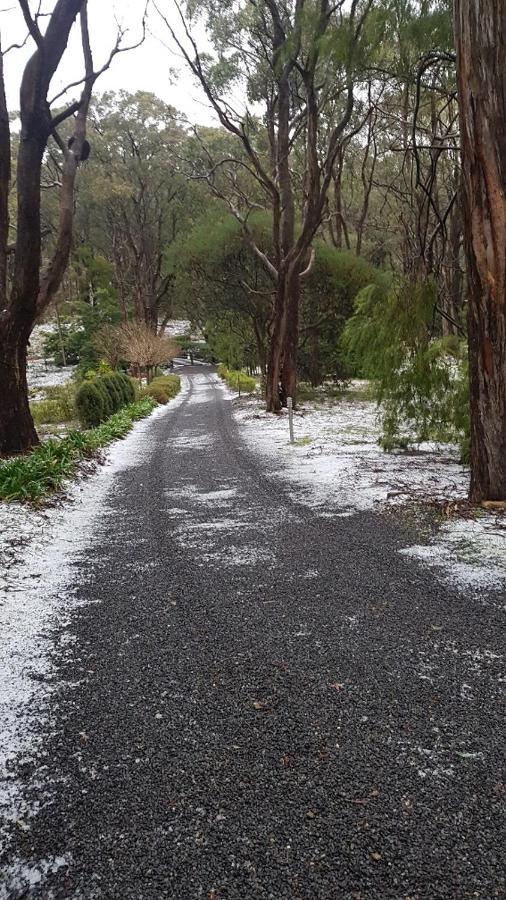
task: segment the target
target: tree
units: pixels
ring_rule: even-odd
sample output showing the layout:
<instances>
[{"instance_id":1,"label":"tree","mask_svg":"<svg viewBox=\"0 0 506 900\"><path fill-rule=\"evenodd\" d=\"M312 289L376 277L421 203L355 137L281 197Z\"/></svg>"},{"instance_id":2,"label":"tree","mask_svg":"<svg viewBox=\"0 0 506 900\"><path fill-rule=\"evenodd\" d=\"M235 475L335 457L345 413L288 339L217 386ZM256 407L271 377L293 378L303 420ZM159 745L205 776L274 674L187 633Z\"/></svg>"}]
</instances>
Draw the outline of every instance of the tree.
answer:
<instances>
[{"instance_id":1,"label":"tree","mask_svg":"<svg viewBox=\"0 0 506 900\"><path fill-rule=\"evenodd\" d=\"M136 366L138 370L145 369L148 382L150 381L153 368L159 365L168 365L178 353L178 348L174 341L162 334L156 334L147 323L133 321L117 327L116 332L122 358Z\"/></svg>"},{"instance_id":2,"label":"tree","mask_svg":"<svg viewBox=\"0 0 506 900\"><path fill-rule=\"evenodd\" d=\"M484 499L506 501L506 107L506 72L504 64L504 50L506 46L506 9L503 0L455 0L455 40L456 44L463 176L464 225L468 286L468 316L471 416L471 500L478 502Z\"/></svg>"},{"instance_id":3,"label":"tree","mask_svg":"<svg viewBox=\"0 0 506 900\"><path fill-rule=\"evenodd\" d=\"M334 5L322 0L313 5L301 0L287 4L266 0L264 5L219 3L210 9L207 23L218 55L211 63L201 55L181 12L185 39L180 40L167 16L163 16L166 26L203 89L222 126L235 137L242 153L227 159L209 160L208 183L217 194L226 200L274 285L266 384L266 403L268 411L278 411L288 395L296 399L298 329L301 284L310 272L312 242L321 223L334 166L353 112L356 60L363 26L372 0L352 0L348 14L344 13L344 1ZM259 200L243 192L238 174L244 167L255 182L262 206L272 212L272 254L268 256L257 246L247 221L252 210L259 207ZM264 107L262 122L248 111L241 116L235 114L223 95L226 84L238 79L245 68L248 97ZM228 168L230 189L226 194L215 177L224 166ZM332 96L336 117L330 129L323 112ZM301 168L292 166L296 149ZM297 229L297 211L302 224Z\"/></svg>"},{"instance_id":4,"label":"tree","mask_svg":"<svg viewBox=\"0 0 506 900\"><path fill-rule=\"evenodd\" d=\"M27 346L34 324L47 308L57 293L67 266L71 247L74 212L74 190L78 166L89 154L89 145L86 139L86 123L93 87L100 74L108 68L114 57L122 49L120 33L107 61L100 69L95 70L90 43L86 0L57 0L51 13L41 19L48 22L43 33L39 26L40 16L31 14L26 0L19 0L28 30L36 48L24 69L20 94L21 138L18 145L16 178L17 211L13 274L10 290L6 277L9 248L9 210L7 201L10 178L10 137L2 65L0 74L0 455L24 452L39 441L29 409L26 373ZM54 140L62 161L59 198L59 223L52 255L43 269L41 246L41 181L43 160L50 137ZM73 26L79 15L85 75L76 83L82 85L80 99L53 113L48 96L50 84L60 64ZM72 130L67 144L60 135L57 127L68 120L72 120ZM67 91L62 91L52 101L60 100Z\"/></svg>"},{"instance_id":5,"label":"tree","mask_svg":"<svg viewBox=\"0 0 506 900\"><path fill-rule=\"evenodd\" d=\"M126 319L129 306L137 319L146 322L156 331L160 320L171 315L171 281L165 269L164 254L188 219L188 195L191 188L177 168L185 133L177 121L177 112L150 93L140 92L131 95L122 91L117 94L106 93L90 107L89 129L93 136L94 158L97 163L85 172L80 187L81 211L77 218L77 227L86 241L92 240L113 263L120 302Z\"/></svg>"}]
</instances>

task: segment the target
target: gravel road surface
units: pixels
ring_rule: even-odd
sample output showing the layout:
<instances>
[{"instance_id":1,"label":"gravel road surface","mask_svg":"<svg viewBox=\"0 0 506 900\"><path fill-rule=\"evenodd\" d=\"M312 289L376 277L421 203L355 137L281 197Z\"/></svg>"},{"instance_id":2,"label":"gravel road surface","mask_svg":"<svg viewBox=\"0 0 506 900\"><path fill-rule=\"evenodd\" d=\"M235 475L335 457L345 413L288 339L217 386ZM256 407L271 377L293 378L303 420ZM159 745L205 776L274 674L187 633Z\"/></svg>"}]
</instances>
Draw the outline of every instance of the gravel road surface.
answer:
<instances>
[{"instance_id":1,"label":"gravel road surface","mask_svg":"<svg viewBox=\"0 0 506 900\"><path fill-rule=\"evenodd\" d=\"M75 571L73 612L54 644L55 688L50 701L51 715L38 755L19 768L35 815L13 830L1 863L0 897L102 900L207 900L387 898L506 898L504 596L467 596L440 584L432 574L398 552L408 539L392 519L366 513L340 518L336 509L322 517L286 493L263 458L246 450L233 420L231 401L208 373L187 368L188 388L182 402L151 422L145 456L115 476L99 520L98 535Z\"/></svg>"}]
</instances>

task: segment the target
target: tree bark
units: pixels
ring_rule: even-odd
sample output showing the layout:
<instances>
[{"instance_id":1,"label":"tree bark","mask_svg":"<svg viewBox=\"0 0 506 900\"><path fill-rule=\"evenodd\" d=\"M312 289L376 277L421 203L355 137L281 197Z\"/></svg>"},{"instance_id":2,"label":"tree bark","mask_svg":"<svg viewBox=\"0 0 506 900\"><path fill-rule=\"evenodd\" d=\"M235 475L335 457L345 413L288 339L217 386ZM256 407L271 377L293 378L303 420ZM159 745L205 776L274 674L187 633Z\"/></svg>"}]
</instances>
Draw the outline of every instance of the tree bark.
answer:
<instances>
[{"instance_id":1,"label":"tree bark","mask_svg":"<svg viewBox=\"0 0 506 900\"><path fill-rule=\"evenodd\" d=\"M506 6L503 0L455 0L455 31L460 117L465 250L468 281L468 317L471 415L471 499L476 502L487 500L506 500L506 70L504 63L506 44Z\"/></svg>"},{"instance_id":2,"label":"tree bark","mask_svg":"<svg viewBox=\"0 0 506 900\"><path fill-rule=\"evenodd\" d=\"M301 289L298 269L290 269L287 275L284 348L281 375L281 398L283 405L286 405L287 398L291 396L295 409L297 401L297 377L299 321L299 313Z\"/></svg>"},{"instance_id":3,"label":"tree bark","mask_svg":"<svg viewBox=\"0 0 506 900\"><path fill-rule=\"evenodd\" d=\"M4 456L13 455L20 452L20 448L28 447L38 444L38 439L29 408L27 381L26 377L27 345L23 340L3 339L0 343L0 395L2 399L0 422L0 454Z\"/></svg>"}]
</instances>

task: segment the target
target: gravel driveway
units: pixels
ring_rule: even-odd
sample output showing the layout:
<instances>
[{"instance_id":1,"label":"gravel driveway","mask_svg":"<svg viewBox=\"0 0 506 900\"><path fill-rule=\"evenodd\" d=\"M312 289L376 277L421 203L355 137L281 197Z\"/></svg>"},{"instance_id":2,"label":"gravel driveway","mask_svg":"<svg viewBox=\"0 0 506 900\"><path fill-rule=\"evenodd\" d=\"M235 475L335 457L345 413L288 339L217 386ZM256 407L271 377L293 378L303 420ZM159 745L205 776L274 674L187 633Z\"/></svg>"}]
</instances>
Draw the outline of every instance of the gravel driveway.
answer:
<instances>
[{"instance_id":1,"label":"gravel driveway","mask_svg":"<svg viewBox=\"0 0 506 900\"><path fill-rule=\"evenodd\" d=\"M398 553L408 538L391 520L370 513L322 516L289 498L275 479L265 477L267 462L245 450L233 421L230 401L210 375L187 369L190 386L182 403L151 422L152 451L115 477L99 522L98 537L75 573L75 608L62 634L55 634L56 689L51 700L51 717L38 758L21 765L27 796L37 807L32 819L14 832L2 862L8 879L0 884L1 898L102 898L106 900L308 898L506 898L504 597L464 595L439 584L432 574Z\"/></svg>"}]
</instances>

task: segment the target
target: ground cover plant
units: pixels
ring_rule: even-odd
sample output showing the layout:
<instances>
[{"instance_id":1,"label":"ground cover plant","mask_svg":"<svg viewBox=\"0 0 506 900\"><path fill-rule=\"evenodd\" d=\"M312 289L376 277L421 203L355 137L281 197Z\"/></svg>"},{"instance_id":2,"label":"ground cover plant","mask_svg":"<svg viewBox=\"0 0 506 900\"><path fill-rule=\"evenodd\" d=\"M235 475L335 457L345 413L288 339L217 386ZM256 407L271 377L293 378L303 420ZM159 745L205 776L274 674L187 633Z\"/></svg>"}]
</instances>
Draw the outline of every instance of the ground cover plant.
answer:
<instances>
[{"instance_id":1,"label":"ground cover plant","mask_svg":"<svg viewBox=\"0 0 506 900\"><path fill-rule=\"evenodd\" d=\"M0 499L5 501L24 500L36 501L50 494L62 486L63 482L74 474L80 462L93 456L100 449L126 434L132 426L134 422L150 414L157 404L155 399L147 396L122 408L97 427L84 431L74 430L61 440L49 440L41 444L25 456L11 459L0 465Z\"/></svg>"},{"instance_id":2,"label":"ground cover plant","mask_svg":"<svg viewBox=\"0 0 506 900\"><path fill-rule=\"evenodd\" d=\"M220 378L225 381L225 382L230 389L241 393L250 394L255 392L257 385L255 378L237 370L230 370L221 364L217 370Z\"/></svg>"}]
</instances>

